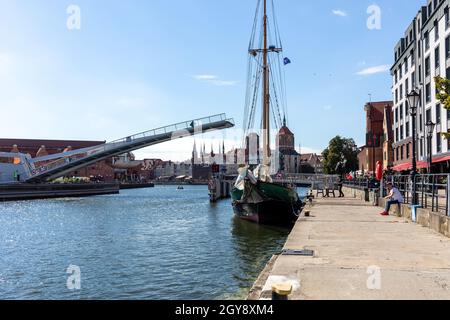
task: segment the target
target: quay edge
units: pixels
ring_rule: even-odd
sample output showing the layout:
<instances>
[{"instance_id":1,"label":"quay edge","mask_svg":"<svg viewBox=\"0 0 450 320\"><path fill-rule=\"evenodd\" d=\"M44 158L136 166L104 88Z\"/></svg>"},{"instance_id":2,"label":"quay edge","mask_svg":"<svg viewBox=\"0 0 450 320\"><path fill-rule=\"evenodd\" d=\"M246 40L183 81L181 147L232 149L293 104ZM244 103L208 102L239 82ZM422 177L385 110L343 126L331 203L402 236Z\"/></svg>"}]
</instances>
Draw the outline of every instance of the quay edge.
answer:
<instances>
[{"instance_id":1,"label":"quay edge","mask_svg":"<svg viewBox=\"0 0 450 320\"><path fill-rule=\"evenodd\" d=\"M366 201L366 194L344 187L345 199L317 199L311 208L305 208L311 212L310 217L300 217L285 244L284 250L314 250L314 257L287 256L282 254L273 256L251 289L247 300L263 300L270 299L270 283L275 279L281 279L285 282L294 283L295 288L289 299L294 300L398 300L438 299L450 300L450 293L446 288L450 287L450 273L446 272L449 266L450 256L450 240L442 230L444 225L449 228L449 221L439 227L433 218L435 213L419 211L417 224L410 221L410 211L404 204L399 213L393 208L389 217L379 216L380 209L376 202ZM376 266L380 269L382 276L382 287L376 290L368 287L369 268ZM414 241L411 241L411 234L414 234Z\"/></svg>"},{"instance_id":2,"label":"quay edge","mask_svg":"<svg viewBox=\"0 0 450 320\"><path fill-rule=\"evenodd\" d=\"M119 194L120 190L119 183L80 184L52 184L48 183L42 184L29 184L21 183L19 184L7 184L0 185L0 202L26 200L33 200L55 198L78 197Z\"/></svg>"}]
</instances>

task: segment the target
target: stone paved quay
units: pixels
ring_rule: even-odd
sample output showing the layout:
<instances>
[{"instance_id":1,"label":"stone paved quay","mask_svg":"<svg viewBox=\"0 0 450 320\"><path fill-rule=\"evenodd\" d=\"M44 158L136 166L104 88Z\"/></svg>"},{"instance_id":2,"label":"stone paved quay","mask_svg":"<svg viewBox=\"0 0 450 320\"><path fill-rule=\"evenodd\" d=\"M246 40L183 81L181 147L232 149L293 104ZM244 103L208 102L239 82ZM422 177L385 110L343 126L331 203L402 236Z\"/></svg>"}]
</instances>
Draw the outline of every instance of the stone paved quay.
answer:
<instances>
[{"instance_id":1,"label":"stone paved quay","mask_svg":"<svg viewBox=\"0 0 450 320\"><path fill-rule=\"evenodd\" d=\"M251 292L249 299L270 298L271 282L292 282L294 289L291 300L304 300L353 299L362 300L383 299L392 300L405 299L409 300L422 299L450 299L450 239L429 229L402 218L380 216L381 209L356 199L318 199L312 208L306 208L312 216L300 218L288 239L284 249L301 250L314 250L314 257L288 256L283 255L275 256L263 272Z\"/></svg>"}]
</instances>

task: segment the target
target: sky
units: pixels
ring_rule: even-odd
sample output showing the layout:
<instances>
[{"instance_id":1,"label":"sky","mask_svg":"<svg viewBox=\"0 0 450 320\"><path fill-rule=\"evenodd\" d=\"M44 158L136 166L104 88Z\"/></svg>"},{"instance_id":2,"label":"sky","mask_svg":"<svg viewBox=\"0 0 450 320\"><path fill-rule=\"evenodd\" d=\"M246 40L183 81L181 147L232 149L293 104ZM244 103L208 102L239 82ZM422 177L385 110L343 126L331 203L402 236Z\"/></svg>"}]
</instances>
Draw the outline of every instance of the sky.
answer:
<instances>
[{"instance_id":1,"label":"sky","mask_svg":"<svg viewBox=\"0 0 450 320\"><path fill-rule=\"evenodd\" d=\"M109 141L170 124L225 112L235 120L237 129L242 127L247 73L247 52L257 0L134 0L130 1L114 0L0 0L0 138L13 138L93 140ZM321 152L335 135L356 139L357 145L364 145L365 123L364 105L369 101L391 100L391 80L389 69L394 61L394 47L425 0L381 0L376 2L363 0L275 0L278 21L284 48L284 55L293 62L285 67L290 127L302 152ZM189 138L137 151L138 157L181 161L190 158L193 140ZM221 139L226 140L227 148L238 146L231 133L218 132L198 138L197 144L206 143L208 152L212 143L217 151ZM380 28L368 28L367 22L373 12L367 12L375 4L380 10Z\"/></svg>"}]
</instances>

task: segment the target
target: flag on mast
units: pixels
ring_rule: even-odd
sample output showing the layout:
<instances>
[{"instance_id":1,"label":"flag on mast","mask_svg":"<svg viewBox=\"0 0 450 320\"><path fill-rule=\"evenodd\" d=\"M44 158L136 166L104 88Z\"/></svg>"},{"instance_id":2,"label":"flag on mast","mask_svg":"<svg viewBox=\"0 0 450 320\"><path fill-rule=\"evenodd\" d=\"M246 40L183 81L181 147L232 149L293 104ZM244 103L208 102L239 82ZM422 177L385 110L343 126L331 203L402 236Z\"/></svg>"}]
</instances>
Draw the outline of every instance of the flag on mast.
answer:
<instances>
[{"instance_id":1,"label":"flag on mast","mask_svg":"<svg viewBox=\"0 0 450 320\"><path fill-rule=\"evenodd\" d=\"M292 63L290 59L286 57L284 59L284 65L287 65Z\"/></svg>"}]
</instances>

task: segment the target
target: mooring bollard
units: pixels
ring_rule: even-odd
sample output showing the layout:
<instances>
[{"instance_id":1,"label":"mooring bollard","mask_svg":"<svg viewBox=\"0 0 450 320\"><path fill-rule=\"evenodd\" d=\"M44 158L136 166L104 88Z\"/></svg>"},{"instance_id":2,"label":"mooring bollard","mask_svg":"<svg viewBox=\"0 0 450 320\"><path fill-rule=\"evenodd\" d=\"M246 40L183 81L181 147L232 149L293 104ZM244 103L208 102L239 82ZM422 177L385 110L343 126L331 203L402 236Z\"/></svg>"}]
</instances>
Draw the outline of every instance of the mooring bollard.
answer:
<instances>
[{"instance_id":1,"label":"mooring bollard","mask_svg":"<svg viewBox=\"0 0 450 320\"><path fill-rule=\"evenodd\" d=\"M292 293L292 285L287 283L281 283L279 284L274 284L272 287L272 300L277 301L284 301L288 300L288 296Z\"/></svg>"}]
</instances>

